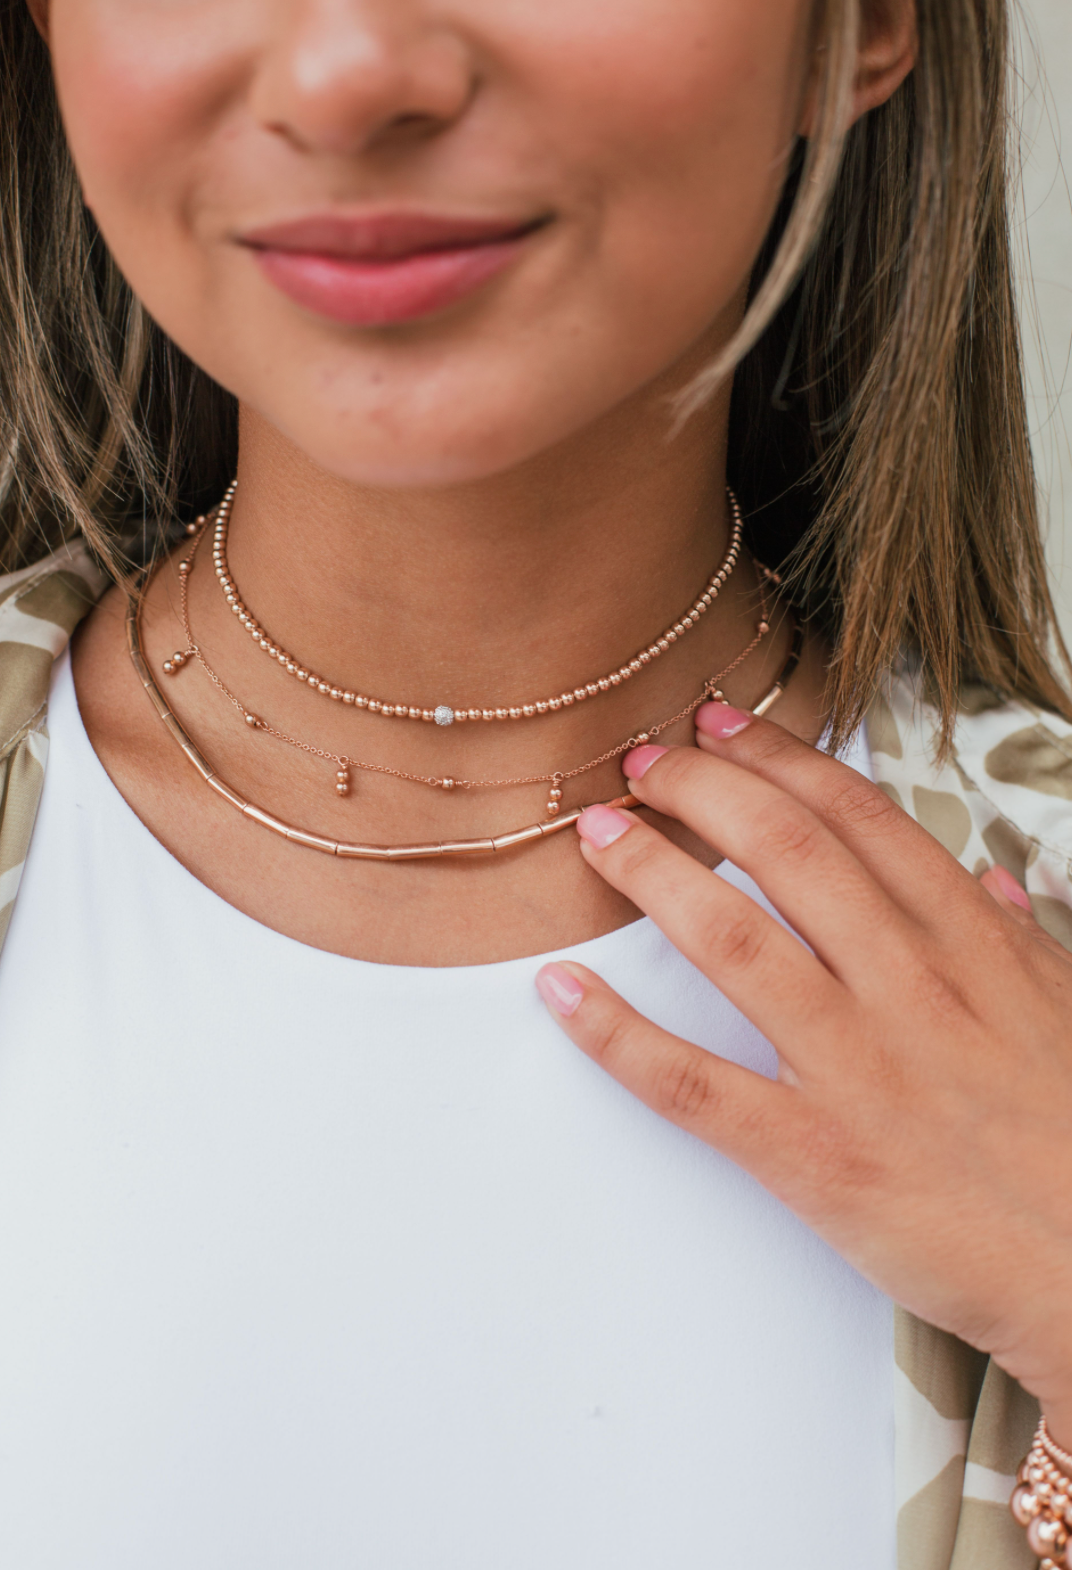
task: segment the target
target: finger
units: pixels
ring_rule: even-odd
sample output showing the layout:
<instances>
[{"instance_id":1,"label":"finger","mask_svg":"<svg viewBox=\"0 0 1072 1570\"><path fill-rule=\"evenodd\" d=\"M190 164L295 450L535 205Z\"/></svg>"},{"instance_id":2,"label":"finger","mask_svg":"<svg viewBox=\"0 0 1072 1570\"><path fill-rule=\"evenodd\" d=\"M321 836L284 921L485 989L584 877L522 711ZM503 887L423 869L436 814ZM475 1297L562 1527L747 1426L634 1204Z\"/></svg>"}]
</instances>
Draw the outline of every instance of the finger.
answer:
<instances>
[{"instance_id":1,"label":"finger","mask_svg":"<svg viewBox=\"0 0 1072 1570\"><path fill-rule=\"evenodd\" d=\"M1021 927L1055 954L1067 960L1069 952L1047 933L1034 917L1029 895L1012 875L1003 866L995 865L982 874L979 883L1005 912Z\"/></svg>"},{"instance_id":2,"label":"finger","mask_svg":"<svg viewBox=\"0 0 1072 1570\"><path fill-rule=\"evenodd\" d=\"M585 859L613 886L649 915L677 948L796 1066L799 1047L820 1034L825 1040L851 1003L845 989L804 945L749 896L712 872L639 818L616 809L595 806L582 815L577 824Z\"/></svg>"},{"instance_id":3,"label":"finger","mask_svg":"<svg viewBox=\"0 0 1072 1570\"><path fill-rule=\"evenodd\" d=\"M550 1011L573 1042L650 1109L750 1168L780 1137L780 1123L796 1116L790 1088L736 1065L677 1037L644 1018L592 972L573 962L558 962L542 967L535 982Z\"/></svg>"},{"instance_id":4,"label":"finger","mask_svg":"<svg viewBox=\"0 0 1072 1570\"><path fill-rule=\"evenodd\" d=\"M886 964L907 956L913 939L906 917L836 834L795 795L733 763L690 748L674 748L652 759L648 748L627 757L625 767L635 795L647 806L680 820L754 879L773 904L819 955L829 969L855 991L876 985L875 946L881 947ZM861 945L861 933L871 940Z\"/></svg>"},{"instance_id":5,"label":"finger","mask_svg":"<svg viewBox=\"0 0 1072 1570\"><path fill-rule=\"evenodd\" d=\"M937 841L855 768L811 747L780 726L719 703L706 704L696 713L696 745L707 754L732 762L795 796L828 826L854 854L861 864L904 910L919 919L940 923L948 931L948 906L975 881Z\"/></svg>"}]
</instances>

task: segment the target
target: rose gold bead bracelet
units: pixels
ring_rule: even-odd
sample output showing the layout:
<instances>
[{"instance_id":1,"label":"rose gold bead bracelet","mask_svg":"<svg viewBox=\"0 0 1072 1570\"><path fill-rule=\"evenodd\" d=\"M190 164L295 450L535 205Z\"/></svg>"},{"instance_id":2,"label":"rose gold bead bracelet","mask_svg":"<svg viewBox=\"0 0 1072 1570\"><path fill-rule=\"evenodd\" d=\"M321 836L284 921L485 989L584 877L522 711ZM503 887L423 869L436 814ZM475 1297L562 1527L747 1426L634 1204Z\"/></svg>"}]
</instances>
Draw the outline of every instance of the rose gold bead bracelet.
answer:
<instances>
[{"instance_id":1,"label":"rose gold bead bracelet","mask_svg":"<svg viewBox=\"0 0 1072 1570\"><path fill-rule=\"evenodd\" d=\"M1055 1444L1048 1432L1046 1419L1041 1417L1031 1450L1019 1469L1010 1507L1015 1520L1025 1528L1030 1549L1041 1561L1040 1570L1072 1570L1072 1455Z\"/></svg>"}]
</instances>

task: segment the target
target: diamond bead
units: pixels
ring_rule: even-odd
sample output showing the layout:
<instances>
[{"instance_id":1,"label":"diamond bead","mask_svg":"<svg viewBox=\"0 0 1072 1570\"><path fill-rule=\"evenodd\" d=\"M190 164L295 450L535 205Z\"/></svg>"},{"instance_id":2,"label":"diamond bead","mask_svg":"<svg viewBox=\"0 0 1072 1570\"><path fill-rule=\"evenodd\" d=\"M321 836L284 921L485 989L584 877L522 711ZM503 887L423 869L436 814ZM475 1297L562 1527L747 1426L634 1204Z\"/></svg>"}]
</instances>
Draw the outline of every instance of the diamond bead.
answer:
<instances>
[{"instance_id":1,"label":"diamond bead","mask_svg":"<svg viewBox=\"0 0 1072 1570\"><path fill-rule=\"evenodd\" d=\"M434 721L439 726L450 726L454 721L455 716L452 708L446 705L441 704L436 707L434 711Z\"/></svg>"}]
</instances>

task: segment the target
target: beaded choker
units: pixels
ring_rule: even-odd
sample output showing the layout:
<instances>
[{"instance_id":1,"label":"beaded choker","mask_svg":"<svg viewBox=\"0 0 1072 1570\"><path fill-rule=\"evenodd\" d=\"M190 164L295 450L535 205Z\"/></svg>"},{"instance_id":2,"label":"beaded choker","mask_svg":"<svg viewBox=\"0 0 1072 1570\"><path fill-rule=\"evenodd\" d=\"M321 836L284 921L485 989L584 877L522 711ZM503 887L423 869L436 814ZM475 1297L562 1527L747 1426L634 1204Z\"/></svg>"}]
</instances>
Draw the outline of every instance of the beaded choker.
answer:
<instances>
[{"instance_id":1,"label":"beaded choker","mask_svg":"<svg viewBox=\"0 0 1072 1570\"><path fill-rule=\"evenodd\" d=\"M690 630L709 609L732 574L740 556L743 522L740 506L732 490L727 490L732 518L731 538L723 561L681 617L629 661L600 678L554 696L507 707L453 707L443 702L428 708L376 699L346 688L314 672L272 638L248 608L240 594L227 559L227 540L230 516L238 483L234 479L219 507L213 527L213 556L216 575L228 606L258 646L290 675L319 695L382 716L424 721L443 726L470 721L499 721L528 719L552 713L606 693L632 678L657 659ZM169 673L184 661L181 655L164 667ZM191 532L206 522L201 518Z\"/></svg>"}]
</instances>

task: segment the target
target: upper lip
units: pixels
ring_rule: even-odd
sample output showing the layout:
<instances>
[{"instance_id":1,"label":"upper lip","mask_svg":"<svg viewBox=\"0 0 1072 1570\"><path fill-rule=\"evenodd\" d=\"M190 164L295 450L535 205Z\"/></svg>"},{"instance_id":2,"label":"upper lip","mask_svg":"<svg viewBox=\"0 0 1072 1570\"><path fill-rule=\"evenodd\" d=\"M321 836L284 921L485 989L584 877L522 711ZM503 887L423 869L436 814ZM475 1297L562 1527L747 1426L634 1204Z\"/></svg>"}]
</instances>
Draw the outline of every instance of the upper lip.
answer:
<instances>
[{"instance_id":1,"label":"upper lip","mask_svg":"<svg viewBox=\"0 0 1072 1570\"><path fill-rule=\"evenodd\" d=\"M393 260L416 254L502 242L521 237L547 221L543 218L460 216L400 211L356 214L318 213L242 231L238 239L251 247L331 256L351 260Z\"/></svg>"}]
</instances>

